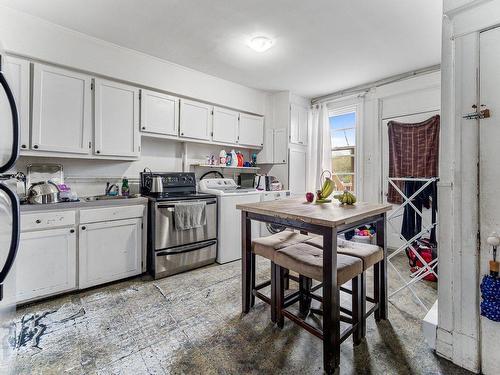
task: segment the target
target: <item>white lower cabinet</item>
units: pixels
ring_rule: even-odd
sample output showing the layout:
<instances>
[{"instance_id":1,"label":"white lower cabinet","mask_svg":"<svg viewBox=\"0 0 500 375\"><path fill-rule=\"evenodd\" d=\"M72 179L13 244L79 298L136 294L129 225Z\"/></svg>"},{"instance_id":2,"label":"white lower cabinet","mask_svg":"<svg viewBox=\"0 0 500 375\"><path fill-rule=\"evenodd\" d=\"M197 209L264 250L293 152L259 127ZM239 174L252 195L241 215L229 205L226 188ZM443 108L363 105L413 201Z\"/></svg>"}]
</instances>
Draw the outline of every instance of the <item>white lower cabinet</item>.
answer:
<instances>
[{"instance_id":1,"label":"white lower cabinet","mask_svg":"<svg viewBox=\"0 0 500 375\"><path fill-rule=\"evenodd\" d=\"M77 242L75 228L52 229L21 233L20 244L15 262L16 286L16 302L20 303L76 289L76 246Z\"/></svg>"},{"instance_id":2,"label":"white lower cabinet","mask_svg":"<svg viewBox=\"0 0 500 375\"><path fill-rule=\"evenodd\" d=\"M79 288L81 289L112 281L131 276L137 275L141 273L142 239L142 219L136 218L134 219L118 220L79 225Z\"/></svg>"}]
</instances>

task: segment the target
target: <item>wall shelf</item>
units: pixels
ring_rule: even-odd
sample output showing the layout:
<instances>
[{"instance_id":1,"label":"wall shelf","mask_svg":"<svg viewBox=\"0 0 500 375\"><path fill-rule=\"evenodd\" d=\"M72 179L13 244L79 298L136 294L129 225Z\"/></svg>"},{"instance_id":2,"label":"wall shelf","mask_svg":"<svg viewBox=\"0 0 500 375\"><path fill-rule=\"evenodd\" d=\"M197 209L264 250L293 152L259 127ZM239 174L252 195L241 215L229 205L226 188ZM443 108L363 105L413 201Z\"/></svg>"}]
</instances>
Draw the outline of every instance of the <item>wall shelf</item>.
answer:
<instances>
[{"instance_id":1,"label":"wall shelf","mask_svg":"<svg viewBox=\"0 0 500 375\"><path fill-rule=\"evenodd\" d=\"M224 169L243 170L253 170L255 171L260 170L260 167L238 167L221 165L217 165L199 164L191 164L192 167L207 168L212 168L219 169L217 168Z\"/></svg>"}]
</instances>

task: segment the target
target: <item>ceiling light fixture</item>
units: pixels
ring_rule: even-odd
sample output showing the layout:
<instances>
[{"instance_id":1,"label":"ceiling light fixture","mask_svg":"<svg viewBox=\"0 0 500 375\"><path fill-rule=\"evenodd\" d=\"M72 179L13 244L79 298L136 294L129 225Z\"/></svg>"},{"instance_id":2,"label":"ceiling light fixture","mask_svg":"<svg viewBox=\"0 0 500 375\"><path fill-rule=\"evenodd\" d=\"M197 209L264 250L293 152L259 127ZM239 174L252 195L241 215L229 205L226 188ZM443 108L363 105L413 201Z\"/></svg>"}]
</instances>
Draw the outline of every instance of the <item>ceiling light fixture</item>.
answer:
<instances>
[{"instance_id":1,"label":"ceiling light fixture","mask_svg":"<svg viewBox=\"0 0 500 375\"><path fill-rule=\"evenodd\" d=\"M274 42L273 40L265 36L256 36L251 39L248 43L249 47L253 49L254 51L259 52L264 52L273 46Z\"/></svg>"}]
</instances>

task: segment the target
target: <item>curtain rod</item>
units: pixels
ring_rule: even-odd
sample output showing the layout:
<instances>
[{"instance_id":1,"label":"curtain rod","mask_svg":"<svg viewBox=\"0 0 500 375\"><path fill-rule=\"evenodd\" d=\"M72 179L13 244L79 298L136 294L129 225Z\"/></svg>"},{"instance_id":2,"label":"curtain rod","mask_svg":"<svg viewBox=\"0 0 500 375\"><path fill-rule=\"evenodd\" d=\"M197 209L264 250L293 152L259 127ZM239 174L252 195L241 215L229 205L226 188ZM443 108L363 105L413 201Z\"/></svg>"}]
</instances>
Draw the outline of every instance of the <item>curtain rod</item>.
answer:
<instances>
[{"instance_id":1,"label":"curtain rod","mask_svg":"<svg viewBox=\"0 0 500 375\"><path fill-rule=\"evenodd\" d=\"M347 89L335 92L329 94L314 98L310 101L313 105L335 99L343 96L352 95L359 93L368 91L373 88L378 87L422 75L438 71L440 70L440 63L432 66L408 72L396 75L369 83L360 85Z\"/></svg>"}]
</instances>

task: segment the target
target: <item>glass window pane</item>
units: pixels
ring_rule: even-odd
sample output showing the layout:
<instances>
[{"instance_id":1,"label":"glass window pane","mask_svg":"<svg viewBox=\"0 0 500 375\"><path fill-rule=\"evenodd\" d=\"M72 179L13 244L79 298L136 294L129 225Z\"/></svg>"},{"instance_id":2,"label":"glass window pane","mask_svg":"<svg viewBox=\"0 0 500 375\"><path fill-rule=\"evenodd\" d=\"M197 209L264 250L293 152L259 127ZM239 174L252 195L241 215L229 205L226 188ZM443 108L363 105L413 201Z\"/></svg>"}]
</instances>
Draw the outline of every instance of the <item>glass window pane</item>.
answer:
<instances>
[{"instance_id":1,"label":"glass window pane","mask_svg":"<svg viewBox=\"0 0 500 375\"><path fill-rule=\"evenodd\" d=\"M334 157L332 160L332 166L333 172L337 174L344 173L354 173L354 163L355 165L354 158L351 156L337 156L339 157Z\"/></svg>"},{"instance_id":2,"label":"glass window pane","mask_svg":"<svg viewBox=\"0 0 500 375\"><path fill-rule=\"evenodd\" d=\"M355 144L355 129L351 128L352 129L346 129L334 131L331 133L332 141L332 147L334 148L339 147L354 146Z\"/></svg>"},{"instance_id":3,"label":"glass window pane","mask_svg":"<svg viewBox=\"0 0 500 375\"><path fill-rule=\"evenodd\" d=\"M347 113L339 115L332 116L329 118L330 124L330 128L331 130L335 130L347 128L351 128L355 127L356 120L356 116L355 112L349 112L351 113Z\"/></svg>"},{"instance_id":4,"label":"glass window pane","mask_svg":"<svg viewBox=\"0 0 500 375\"><path fill-rule=\"evenodd\" d=\"M354 176L352 175L338 175L339 178L344 186L344 190L347 190L353 192L354 190Z\"/></svg>"}]
</instances>

